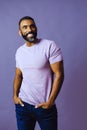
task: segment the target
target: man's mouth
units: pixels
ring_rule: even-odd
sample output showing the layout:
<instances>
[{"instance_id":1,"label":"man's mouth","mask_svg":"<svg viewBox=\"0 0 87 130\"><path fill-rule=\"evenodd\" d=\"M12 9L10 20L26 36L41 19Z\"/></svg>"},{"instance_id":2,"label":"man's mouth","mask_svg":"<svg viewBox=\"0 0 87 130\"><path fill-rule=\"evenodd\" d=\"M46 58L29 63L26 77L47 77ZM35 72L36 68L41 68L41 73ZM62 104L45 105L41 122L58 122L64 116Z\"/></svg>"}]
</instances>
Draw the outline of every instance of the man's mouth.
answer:
<instances>
[{"instance_id":1,"label":"man's mouth","mask_svg":"<svg viewBox=\"0 0 87 130\"><path fill-rule=\"evenodd\" d=\"M29 38L34 36L33 33L28 33L30 34L27 34L28 39Z\"/></svg>"},{"instance_id":2,"label":"man's mouth","mask_svg":"<svg viewBox=\"0 0 87 130\"><path fill-rule=\"evenodd\" d=\"M35 41L35 40L37 36L37 32L28 32L28 33L24 35L22 33L23 38L27 41L31 42Z\"/></svg>"}]
</instances>

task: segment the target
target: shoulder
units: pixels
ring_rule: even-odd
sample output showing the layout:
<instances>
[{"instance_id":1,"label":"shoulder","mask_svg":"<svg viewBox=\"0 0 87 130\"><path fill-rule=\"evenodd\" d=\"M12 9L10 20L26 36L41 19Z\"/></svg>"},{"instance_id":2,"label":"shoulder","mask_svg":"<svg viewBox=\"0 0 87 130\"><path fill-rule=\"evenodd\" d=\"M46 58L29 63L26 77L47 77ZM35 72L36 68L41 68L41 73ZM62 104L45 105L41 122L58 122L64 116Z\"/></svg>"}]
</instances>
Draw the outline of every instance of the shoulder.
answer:
<instances>
[{"instance_id":1,"label":"shoulder","mask_svg":"<svg viewBox=\"0 0 87 130\"><path fill-rule=\"evenodd\" d=\"M44 39L42 40L44 44L43 45L50 50L51 49L60 49L60 48L57 42L56 44L55 41L46 39Z\"/></svg>"},{"instance_id":2,"label":"shoulder","mask_svg":"<svg viewBox=\"0 0 87 130\"><path fill-rule=\"evenodd\" d=\"M21 46L16 50L16 53L18 53L22 51L25 46L25 44Z\"/></svg>"},{"instance_id":3,"label":"shoulder","mask_svg":"<svg viewBox=\"0 0 87 130\"><path fill-rule=\"evenodd\" d=\"M41 39L41 42L44 42L48 44L50 44L54 41L47 39Z\"/></svg>"},{"instance_id":4,"label":"shoulder","mask_svg":"<svg viewBox=\"0 0 87 130\"><path fill-rule=\"evenodd\" d=\"M22 54L22 52L25 46L25 44L21 46L16 50L16 55L15 53L16 56Z\"/></svg>"},{"instance_id":5,"label":"shoulder","mask_svg":"<svg viewBox=\"0 0 87 130\"><path fill-rule=\"evenodd\" d=\"M44 46L49 47L53 46L58 47L58 44L55 43L55 41L47 39L41 39L41 43L42 42Z\"/></svg>"}]
</instances>

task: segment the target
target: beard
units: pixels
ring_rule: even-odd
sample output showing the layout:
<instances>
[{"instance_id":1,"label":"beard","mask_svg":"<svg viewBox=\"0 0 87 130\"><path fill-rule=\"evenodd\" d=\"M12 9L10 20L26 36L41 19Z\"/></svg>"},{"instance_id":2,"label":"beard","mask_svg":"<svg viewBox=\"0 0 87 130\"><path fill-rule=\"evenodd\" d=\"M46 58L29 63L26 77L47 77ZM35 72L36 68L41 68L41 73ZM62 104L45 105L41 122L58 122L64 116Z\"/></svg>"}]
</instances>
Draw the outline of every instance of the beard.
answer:
<instances>
[{"instance_id":1,"label":"beard","mask_svg":"<svg viewBox=\"0 0 87 130\"><path fill-rule=\"evenodd\" d=\"M26 34L22 34L22 36L24 39L25 40L31 43L35 41L37 37L37 32L30 32Z\"/></svg>"}]
</instances>

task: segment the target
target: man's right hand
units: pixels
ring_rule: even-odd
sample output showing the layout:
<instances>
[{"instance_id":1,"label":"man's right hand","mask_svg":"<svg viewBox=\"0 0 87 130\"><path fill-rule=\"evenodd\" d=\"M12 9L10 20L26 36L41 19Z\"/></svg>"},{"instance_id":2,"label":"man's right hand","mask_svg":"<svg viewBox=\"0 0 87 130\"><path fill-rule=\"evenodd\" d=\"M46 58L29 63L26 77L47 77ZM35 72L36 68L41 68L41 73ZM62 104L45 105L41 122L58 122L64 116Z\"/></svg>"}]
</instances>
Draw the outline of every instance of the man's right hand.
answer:
<instances>
[{"instance_id":1,"label":"man's right hand","mask_svg":"<svg viewBox=\"0 0 87 130\"><path fill-rule=\"evenodd\" d=\"M19 97L14 97L13 100L14 98L14 103L16 104L20 104L23 108L24 105L22 101Z\"/></svg>"}]
</instances>

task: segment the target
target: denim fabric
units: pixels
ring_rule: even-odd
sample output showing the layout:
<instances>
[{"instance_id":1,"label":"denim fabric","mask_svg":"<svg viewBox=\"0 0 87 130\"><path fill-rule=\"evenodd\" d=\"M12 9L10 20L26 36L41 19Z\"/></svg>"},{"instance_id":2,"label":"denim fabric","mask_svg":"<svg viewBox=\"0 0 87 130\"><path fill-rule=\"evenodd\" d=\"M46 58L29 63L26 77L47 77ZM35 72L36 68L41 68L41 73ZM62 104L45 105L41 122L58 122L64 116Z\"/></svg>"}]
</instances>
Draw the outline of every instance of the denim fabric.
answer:
<instances>
[{"instance_id":1,"label":"denim fabric","mask_svg":"<svg viewBox=\"0 0 87 130\"><path fill-rule=\"evenodd\" d=\"M41 129L42 130L57 130L57 112L56 105L53 105L50 109L36 108L34 108L36 107L27 103L23 102L24 103L24 107L23 107L19 104L15 104L16 115L17 121L18 130L34 130L36 122L37 120L39 124L39 125Z\"/></svg>"}]
</instances>

